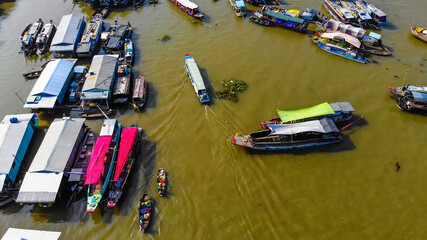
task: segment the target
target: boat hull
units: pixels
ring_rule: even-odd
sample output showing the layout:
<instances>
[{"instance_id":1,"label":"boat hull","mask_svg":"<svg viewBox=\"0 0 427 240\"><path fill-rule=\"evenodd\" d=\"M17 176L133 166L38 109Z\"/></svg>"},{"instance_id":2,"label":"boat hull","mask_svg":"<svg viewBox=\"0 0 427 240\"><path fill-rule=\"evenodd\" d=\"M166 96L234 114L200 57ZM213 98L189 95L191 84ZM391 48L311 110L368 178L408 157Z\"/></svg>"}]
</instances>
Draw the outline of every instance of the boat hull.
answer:
<instances>
[{"instance_id":1,"label":"boat hull","mask_svg":"<svg viewBox=\"0 0 427 240\"><path fill-rule=\"evenodd\" d=\"M424 35L424 36L419 33L416 31L414 26L411 26L411 29L410 27L412 35L421 40L422 41L427 42L427 35Z\"/></svg>"},{"instance_id":2,"label":"boat hull","mask_svg":"<svg viewBox=\"0 0 427 240\"><path fill-rule=\"evenodd\" d=\"M326 46L322 44L319 41L314 43L321 48L321 49L325 51L341 57L351 60L356 62L365 64L366 62L366 58L364 57L356 56L355 58L349 55L342 52L337 51L333 51L331 48Z\"/></svg>"}]
</instances>

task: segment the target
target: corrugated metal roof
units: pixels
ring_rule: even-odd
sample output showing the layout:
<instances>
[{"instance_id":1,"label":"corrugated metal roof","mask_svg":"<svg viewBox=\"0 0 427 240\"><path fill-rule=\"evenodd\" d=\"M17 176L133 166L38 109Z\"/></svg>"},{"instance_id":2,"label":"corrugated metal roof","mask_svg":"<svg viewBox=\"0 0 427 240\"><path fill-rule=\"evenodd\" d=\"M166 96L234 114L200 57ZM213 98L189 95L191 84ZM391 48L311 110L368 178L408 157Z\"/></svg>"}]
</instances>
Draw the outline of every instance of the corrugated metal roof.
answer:
<instances>
[{"instance_id":1,"label":"corrugated metal roof","mask_svg":"<svg viewBox=\"0 0 427 240\"><path fill-rule=\"evenodd\" d=\"M62 51L74 51L75 45L78 40L79 33L84 30L83 28L85 24L83 16L74 14L71 14L63 16L52 41L50 49L51 52Z\"/></svg>"},{"instance_id":2,"label":"corrugated metal roof","mask_svg":"<svg viewBox=\"0 0 427 240\"><path fill-rule=\"evenodd\" d=\"M63 176L63 172L57 173L52 173L26 172L25 176L20 189L17 197L16 202L31 203L51 203L55 202L56 198Z\"/></svg>"},{"instance_id":3,"label":"corrugated metal roof","mask_svg":"<svg viewBox=\"0 0 427 240\"><path fill-rule=\"evenodd\" d=\"M289 21L298 23L302 23L306 20L298 18L283 14L278 12L267 10L262 14L284 21Z\"/></svg>"},{"instance_id":4,"label":"corrugated metal roof","mask_svg":"<svg viewBox=\"0 0 427 240\"><path fill-rule=\"evenodd\" d=\"M71 154L78 136L85 121L83 118L72 118L74 119L66 118L62 119L58 118L53 121L39 149L38 150L28 171L31 172L43 171L58 172L63 172Z\"/></svg>"},{"instance_id":5,"label":"corrugated metal roof","mask_svg":"<svg viewBox=\"0 0 427 240\"><path fill-rule=\"evenodd\" d=\"M198 5L197 5L189 0L177 0L177 2L178 2L184 6L190 8L190 9L194 9L198 8Z\"/></svg>"},{"instance_id":6,"label":"corrugated metal roof","mask_svg":"<svg viewBox=\"0 0 427 240\"><path fill-rule=\"evenodd\" d=\"M330 105L332 109L336 112L342 112L340 111L349 112L354 112L355 110L351 103L347 102L338 102L334 103L331 103Z\"/></svg>"},{"instance_id":7,"label":"corrugated metal roof","mask_svg":"<svg viewBox=\"0 0 427 240\"><path fill-rule=\"evenodd\" d=\"M108 99L110 95L110 92L116 72L117 68L117 64L119 55L96 55L94 56L89 70L86 76L86 80L83 87L82 92L82 96L81 98L85 100L90 99Z\"/></svg>"},{"instance_id":8,"label":"corrugated metal roof","mask_svg":"<svg viewBox=\"0 0 427 240\"><path fill-rule=\"evenodd\" d=\"M194 58L186 58L185 60L188 72L189 72L197 90L204 90L206 89L200 71Z\"/></svg>"},{"instance_id":9,"label":"corrugated metal roof","mask_svg":"<svg viewBox=\"0 0 427 240\"><path fill-rule=\"evenodd\" d=\"M29 122L36 114L18 114L16 115L6 115L0 124L0 173L8 174L14 161L21 143L26 131L29 126ZM10 120L11 117L16 117L19 121L16 123L11 123Z\"/></svg>"},{"instance_id":10,"label":"corrugated metal roof","mask_svg":"<svg viewBox=\"0 0 427 240\"><path fill-rule=\"evenodd\" d=\"M117 124L117 120L115 119L105 119L101 129L99 137L100 136L113 136L114 130Z\"/></svg>"},{"instance_id":11,"label":"corrugated metal roof","mask_svg":"<svg viewBox=\"0 0 427 240\"><path fill-rule=\"evenodd\" d=\"M66 82L77 60L75 59L58 59L49 62L43 71L35 84L26 101L24 108L53 108L55 104L56 99L63 89Z\"/></svg>"},{"instance_id":12,"label":"corrugated metal roof","mask_svg":"<svg viewBox=\"0 0 427 240\"><path fill-rule=\"evenodd\" d=\"M48 231L34 230L27 229L9 228L1 240L23 240L21 239L28 240L58 240L61 234L61 232Z\"/></svg>"}]
</instances>

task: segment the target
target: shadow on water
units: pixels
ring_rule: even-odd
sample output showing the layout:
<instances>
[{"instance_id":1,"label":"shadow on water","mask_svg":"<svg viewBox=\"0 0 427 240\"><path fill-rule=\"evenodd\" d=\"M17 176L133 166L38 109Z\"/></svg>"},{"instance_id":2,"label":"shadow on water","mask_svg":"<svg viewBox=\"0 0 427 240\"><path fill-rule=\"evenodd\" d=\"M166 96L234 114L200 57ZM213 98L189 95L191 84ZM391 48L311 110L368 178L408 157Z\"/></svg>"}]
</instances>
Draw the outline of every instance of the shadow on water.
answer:
<instances>
[{"instance_id":1,"label":"shadow on water","mask_svg":"<svg viewBox=\"0 0 427 240\"><path fill-rule=\"evenodd\" d=\"M206 90L210 99L211 99L209 103L205 104L209 106L215 104L216 94L215 96L215 91L211 82L209 78L208 74L206 70L202 68L199 68L201 74L203 78L204 84L205 84Z\"/></svg>"},{"instance_id":2,"label":"shadow on water","mask_svg":"<svg viewBox=\"0 0 427 240\"><path fill-rule=\"evenodd\" d=\"M381 27L384 29L393 30L398 30L399 28L394 24L390 22L386 22L382 24L381 23Z\"/></svg>"}]
</instances>

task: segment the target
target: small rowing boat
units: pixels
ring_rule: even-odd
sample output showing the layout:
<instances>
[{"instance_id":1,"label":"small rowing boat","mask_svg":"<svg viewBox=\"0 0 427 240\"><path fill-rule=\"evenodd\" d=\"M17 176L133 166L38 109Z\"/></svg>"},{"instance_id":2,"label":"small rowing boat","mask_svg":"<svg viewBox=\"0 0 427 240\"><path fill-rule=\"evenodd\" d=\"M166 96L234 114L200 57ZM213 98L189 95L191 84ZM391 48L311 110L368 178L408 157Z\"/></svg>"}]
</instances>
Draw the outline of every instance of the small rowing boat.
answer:
<instances>
[{"instance_id":1,"label":"small rowing boat","mask_svg":"<svg viewBox=\"0 0 427 240\"><path fill-rule=\"evenodd\" d=\"M145 191L142 197L139 202L139 208L138 206L139 214L139 224L141 231L146 232L149 226L151 218L152 201L150 197Z\"/></svg>"},{"instance_id":2,"label":"small rowing boat","mask_svg":"<svg viewBox=\"0 0 427 240\"><path fill-rule=\"evenodd\" d=\"M27 79L31 79L38 78L40 75L42 71L34 71L32 72L31 72L23 74L23 77Z\"/></svg>"},{"instance_id":3,"label":"small rowing boat","mask_svg":"<svg viewBox=\"0 0 427 240\"><path fill-rule=\"evenodd\" d=\"M427 42L427 29L419 27L411 26L411 31L412 35L413 35L417 38L425 42Z\"/></svg>"},{"instance_id":4,"label":"small rowing boat","mask_svg":"<svg viewBox=\"0 0 427 240\"><path fill-rule=\"evenodd\" d=\"M161 168L158 170L157 179L157 188L158 192L161 197L165 196L166 191L167 183L166 173L163 168Z\"/></svg>"}]
</instances>

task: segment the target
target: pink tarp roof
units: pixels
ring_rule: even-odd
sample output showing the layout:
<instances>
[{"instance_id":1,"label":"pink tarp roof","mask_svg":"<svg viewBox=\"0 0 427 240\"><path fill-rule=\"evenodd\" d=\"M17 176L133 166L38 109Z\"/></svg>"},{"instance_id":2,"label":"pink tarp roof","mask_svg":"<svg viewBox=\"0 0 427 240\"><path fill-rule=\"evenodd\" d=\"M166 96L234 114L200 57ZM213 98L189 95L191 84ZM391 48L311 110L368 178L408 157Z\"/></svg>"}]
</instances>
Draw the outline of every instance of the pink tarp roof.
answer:
<instances>
[{"instance_id":1,"label":"pink tarp roof","mask_svg":"<svg viewBox=\"0 0 427 240\"><path fill-rule=\"evenodd\" d=\"M321 35L322 38L335 39L343 39L348 43L358 48L360 48L361 44L361 42L356 38L347 34L339 32L326 32L322 34Z\"/></svg>"},{"instance_id":2,"label":"pink tarp roof","mask_svg":"<svg viewBox=\"0 0 427 240\"><path fill-rule=\"evenodd\" d=\"M116 167L115 175L113 180L116 181L119 179L120 175L128 157L133 147L137 135L138 129L137 127L132 127L128 128L123 128L122 130L120 144L117 160Z\"/></svg>"},{"instance_id":3,"label":"pink tarp roof","mask_svg":"<svg viewBox=\"0 0 427 240\"><path fill-rule=\"evenodd\" d=\"M89 164L87 171L85 182L84 185L98 183L101 177L102 172L104 168L104 158L106 153L107 153L111 140L112 140L112 136L99 136L101 137L97 137L97 140L95 144Z\"/></svg>"}]
</instances>

